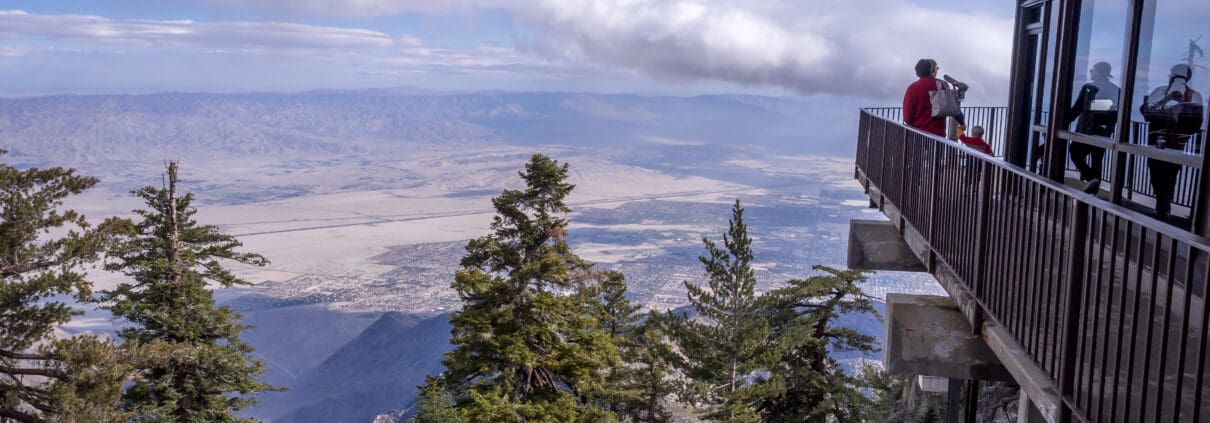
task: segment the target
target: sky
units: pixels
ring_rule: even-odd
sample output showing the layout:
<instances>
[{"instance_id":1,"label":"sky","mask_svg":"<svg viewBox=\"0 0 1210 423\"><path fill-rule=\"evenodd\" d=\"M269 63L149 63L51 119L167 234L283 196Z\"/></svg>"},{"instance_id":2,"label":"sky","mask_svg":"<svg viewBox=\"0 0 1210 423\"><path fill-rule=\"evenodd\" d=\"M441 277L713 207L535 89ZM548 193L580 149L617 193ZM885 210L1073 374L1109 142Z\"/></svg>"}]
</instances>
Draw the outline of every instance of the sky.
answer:
<instances>
[{"instance_id":1,"label":"sky","mask_svg":"<svg viewBox=\"0 0 1210 423\"><path fill-rule=\"evenodd\" d=\"M169 91L231 92L400 87L427 90L573 91L665 95L736 93L806 97L843 97L893 103L913 79L912 66L921 56L939 60L943 71L972 84L969 104L1004 104L1010 65L1013 3L1006 0L749 0L745 1L683 0L315 0L0 1L0 96L17 96L62 93L139 93Z\"/></svg>"}]
</instances>

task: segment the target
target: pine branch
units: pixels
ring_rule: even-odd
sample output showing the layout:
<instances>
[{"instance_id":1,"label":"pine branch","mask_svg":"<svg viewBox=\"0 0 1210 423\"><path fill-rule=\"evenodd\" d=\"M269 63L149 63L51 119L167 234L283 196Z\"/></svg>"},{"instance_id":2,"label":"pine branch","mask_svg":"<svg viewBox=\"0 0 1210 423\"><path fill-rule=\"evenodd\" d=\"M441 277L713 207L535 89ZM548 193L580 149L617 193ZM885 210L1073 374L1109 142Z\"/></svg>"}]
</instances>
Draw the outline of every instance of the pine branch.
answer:
<instances>
[{"instance_id":1,"label":"pine branch","mask_svg":"<svg viewBox=\"0 0 1210 423\"><path fill-rule=\"evenodd\" d=\"M44 423L44 420L34 415L11 409L0 408L0 416L8 419L12 419L22 423Z\"/></svg>"},{"instance_id":2,"label":"pine branch","mask_svg":"<svg viewBox=\"0 0 1210 423\"><path fill-rule=\"evenodd\" d=\"M3 358L19 360L57 360L62 358L56 354L42 354L20 353L4 350L0 350L0 358Z\"/></svg>"},{"instance_id":3,"label":"pine branch","mask_svg":"<svg viewBox=\"0 0 1210 423\"><path fill-rule=\"evenodd\" d=\"M22 368L0 365L0 373L4 373L12 375L37 376L41 376L59 379L66 379L68 375L60 371L36 368Z\"/></svg>"},{"instance_id":4,"label":"pine branch","mask_svg":"<svg viewBox=\"0 0 1210 423\"><path fill-rule=\"evenodd\" d=\"M7 266L0 267L0 278L7 278L17 276L29 272L37 270L61 265L65 261L61 260L43 260L22 264L14 264Z\"/></svg>"}]
</instances>

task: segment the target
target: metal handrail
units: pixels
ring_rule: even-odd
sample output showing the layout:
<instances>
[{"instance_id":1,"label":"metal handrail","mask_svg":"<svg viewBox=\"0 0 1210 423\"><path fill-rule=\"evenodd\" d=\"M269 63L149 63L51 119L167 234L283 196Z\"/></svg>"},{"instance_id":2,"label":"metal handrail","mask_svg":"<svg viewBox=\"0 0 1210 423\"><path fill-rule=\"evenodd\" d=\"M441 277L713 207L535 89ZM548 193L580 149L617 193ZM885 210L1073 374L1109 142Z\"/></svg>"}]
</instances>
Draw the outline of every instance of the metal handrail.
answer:
<instances>
[{"instance_id":1,"label":"metal handrail","mask_svg":"<svg viewBox=\"0 0 1210 423\"><path fill-rule=\"evenodd\" d=\"M1149 181L1149 170L1144 164L1149 157L1183 166L1178 175L1176 191L1173 200L1173 205L1192 209L1197 199L1196 186L1200 176L1202 160L1199 156L1206 136L1204 131L1194 135L1183 150L1158 150L1147 145L1141 134L1146 132L1149 126L1146 122L1136 121L1130 125L1131 129L1127 142L1116 142L1110 139L1060 130L1059 135L1070 142L1092 145L1106 149L1101 169L1101 180L1112 181L1114 151L1127 153L1127 171L1123 183L1128 198L1132 199L1136 196L1155 197ZM968 126L983 125L990 136L985 138L993 148L994 156L1003 156L1005 147L1007 106L971 106L962 108L968 116ZM894 122L902 122L902 107L868 107L861 110ZM973 121L969 117L990 113L993 118ZM1077 170L1069 159L1064 167L1069 171ZM1034 130L1040 130L1045 128L1037 125Z\"/></svg>"},{"instance_id":2,"label":"metal handrail","mask_svg":"<svg viewBox=\"0 0 1210 423\"><path fill-rule=\"evenodd\" d=\"M885 118L874 116L883 119L910 132L950 146L1007 171L1034 183L1046 185L1047 187L1088 203L1095 203L1097 207L1111 214L1125 219L1152 222L1148 229L1185 242L1198 245L1206 250L1210 250L1210 238L1203 237L1170 225L1157 221L1150 216L1125 207L1104 201L1097 197L1044 177L1002 160L997 160L982 153L964 144L955 142L915 128L905 126ZM878 108L861 108L863 112Z\"/></svg>"}]
</instances>

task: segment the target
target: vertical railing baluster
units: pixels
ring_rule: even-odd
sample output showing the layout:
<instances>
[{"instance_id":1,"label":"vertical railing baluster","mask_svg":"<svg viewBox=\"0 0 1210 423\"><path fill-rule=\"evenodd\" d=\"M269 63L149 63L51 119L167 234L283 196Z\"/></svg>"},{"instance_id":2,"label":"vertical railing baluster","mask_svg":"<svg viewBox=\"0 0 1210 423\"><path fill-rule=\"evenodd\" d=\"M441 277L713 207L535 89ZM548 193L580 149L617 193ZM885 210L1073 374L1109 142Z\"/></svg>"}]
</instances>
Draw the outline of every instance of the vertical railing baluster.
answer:
<instances>
[{"instance_id":1,"label":"vertical railing baluster","mask_svg":"<svg viewBox=\"0 0 1210 423\"><path fill-rule=\"evenodd\" d=\"M1062 339L1063 345L1060 366L1059 394L1062 399L1072 397L1074 392L1076 339L1081 337L1077 333L1084 279L1084 264L1088 239L1088 204L1078 198L1072 198L1072 222L1070 239L1073 241L1066 260L1068 278L1065 296L1063 334ZM1071 421L1072 411L1065 401L1060 407L1059 422Z\"/></svg>"},{"instance_id":2,"label":"vertical railing baluster","mask_svg":"<svg viewBox=\"0 0 1210 423\"><path fill-rule=\"evenodd\" d=\"M1165 382L1168 357L1168 347L1170 319L1172 315L1172 304L1175 288L1174 277L1178 245L1176 239L1171 239L1169 250L1169 257L1167 271L1165 304L1164 308L1161 340L1159 345L1160 349L1157 388L1157 397L1155 407L1155 421L1159 423L1162 419L1164 404Z\"/></svg>"},{"instance_id":3,"label":"vertical railing baluster","mask_svg":"<svg viewBox=\"0 0 1210 423\"><path fill-rule=\"evenodd\" d=\"M1148 402L1147 398L1150 384L1148 379L1152 358L1151 354L1154 328L1154 319L1156 304L1155 296L1159 286L1159 278L1162 234L1156 230L1154 234L1151 280L1147 313L1144 315L1147 319L1147 330L1146 341L1143 345L1144 351L1143 369L1141 375L1141 403L1139 407L1139 421L1143 421Z\"/></svg>"},{"instance_id":4,"label":"vertical railing baluster","mask_svg":"<svg viewBox=\"0 0 1210 423\"><path fill-rule=\"evenodd\" d=\"M1189 336L1186 332L1190 326L1189 321L1193 313L1191 309L1193 293L1192 276L1194 272L1198 251L1189 245L1187 255L1185 271L1182 280L1185 284L1183 309L1184 319L1182 319L1180 329L1177 333L1184 335L1179 337L1178 360L1175 368L1177 377L1174 395L1176 406L1173 413L1173 422L1175 423L1179 421L1182 390L1185 371L1185 359ZM1175 290L1176 284L1172 283L1170 289Z\"/></svg>"},{"instance_id":5,"label":"vertical railing baluster","mask_svg":"<svg viewBox=\"0 0 1210 423\"><path fill-rule=\"evenodd\" d=\"M1193 392L1194 398L1192 422L1199 422L1202 402L1205 397L1202 393L1205 381L1207 356L1210 352L1207 351L1208 337L1210 337L1210 305L1203 301L1201 320L1200 319L1202 329L1200 335L1200 339L1198 351L1198 361L1195 374L1195 384ZM1203 299L1210 293L1210 269L1206 269L1202 281L1202 287ZM1208 263L1210 263L1210 252L1205 252L1208 257Z\"/></svg>"},{"instance_id":6,"label":"vertical railing baluster","mask_svg":"<svg viewBox=\"0 0 1210 423\"><path fill-rule=\"evenodd\" d=\"M941 157L942 152L938 145L935 141L930 143L931 147L930 155L932 159L932 169L930 183L929 216L928 241L930 245L934 245L936 238L936 213L938 210L938 202L941 195L937 195L939 180ZM927 265L929 272L935 271L935 259L934 254L930 252Z\"/></svg>"}]
</instances>

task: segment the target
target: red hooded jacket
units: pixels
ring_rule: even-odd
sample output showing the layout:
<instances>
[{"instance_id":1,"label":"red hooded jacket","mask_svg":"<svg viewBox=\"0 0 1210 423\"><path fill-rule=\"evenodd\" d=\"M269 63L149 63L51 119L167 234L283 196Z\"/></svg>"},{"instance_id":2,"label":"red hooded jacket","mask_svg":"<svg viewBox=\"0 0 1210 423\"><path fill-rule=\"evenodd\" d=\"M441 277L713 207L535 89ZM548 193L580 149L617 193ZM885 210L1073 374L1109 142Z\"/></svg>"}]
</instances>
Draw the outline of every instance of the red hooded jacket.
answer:
<instances>
[{"instance_id":1,"label":"red hooded jacket","mask_svg":"<svg viewBox=\"0 0 1210 423\"><path fill-rule=\"evenodd\" d=\"M993 154L990 144L989 144L981 138L970 137L966 136L962 136L958 138L963 144L976 150L981 151L986 154L991 155Z\"/></svg>"},{"instance_id":2,"label":"red hooded jacket","mask_svg":"<svg viewBox=\"0 0 1210 423\"><path fill-rule=\"evenodd\" d=\"M938 86L936 78L930 76L920 78L915 82L908 86L903 99L903 114L904 122L909 126L944 138L946 130L946 122L945 117L933 117L929 92L937 90Z\"/></svg>"}]
</instances>

